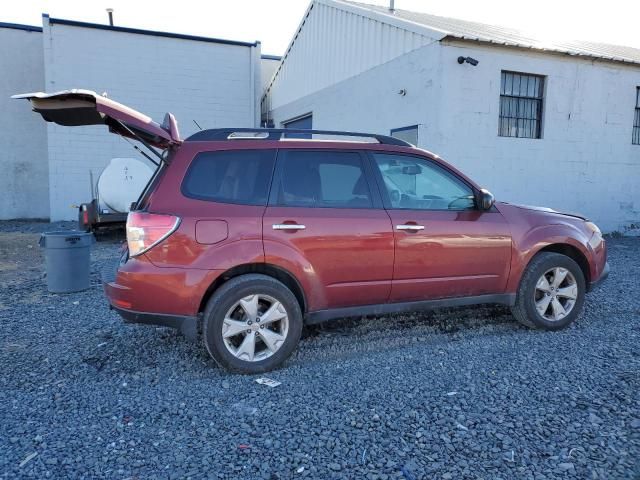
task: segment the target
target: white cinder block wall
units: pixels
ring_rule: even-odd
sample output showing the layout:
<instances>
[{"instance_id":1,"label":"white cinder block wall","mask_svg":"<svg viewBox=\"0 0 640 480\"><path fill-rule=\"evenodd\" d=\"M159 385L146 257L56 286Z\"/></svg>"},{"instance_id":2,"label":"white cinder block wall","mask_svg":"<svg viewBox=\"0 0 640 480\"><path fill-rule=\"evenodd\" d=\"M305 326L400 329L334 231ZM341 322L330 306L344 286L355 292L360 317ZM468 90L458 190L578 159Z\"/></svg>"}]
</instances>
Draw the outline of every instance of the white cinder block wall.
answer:
<instances>
[{"instance_id":1,"label":"white cinder block wall","mask_svg":"<svg viewBox=\"0 0 640 480\"><path fill-rule=\"evenodd\" d=\"M439 31L427 36L425 29L403 24L387 18L383 21L372 21L362 16L360 10L341 3L340 8L330 3L314 1L310 5L282 61L276 69L277 76L268 84L261 111L266 112L350 78L422 46L433 43L440 35Z\"/></svg>"},{"instance_id":2,"label":"white cinder block wall","mask_svg":"<svg viewBox=\"0 0 640 480\"><path fill-rule=\"evenodd\" d=\"M9 26L0 24L0 201L0 219L31 218L45 218L49 216L48 173L46 127L40 118L32 113L24 101L13 100L9 98L12 94L43 90L44 86L44 78L42 33L34 27Z\"/></svg>"},{"instance_id":3,"label":"white cinder block wall","mask_svg":"<svg viewBox=\"0 0 640 480\"><path fill-rule=\"evenodd\" d=\"M259 125L260 71L260 44L227 44L125 32L69 24L45 17L43 23L45 86L47 91L82 88L108 93L109 98L125 104L150 116L160 123L168 110L176 116L183 139L198 130L193 120L204 128L235 126L253 127ZM110 134L104 126L68 127L48 124L50 215L52 220L75 219L78 213L72 206L90 200L90 170L96 179L111 158L125 156L142 158L121 137Z\"/></svg>"},{"instance_id":4,"label":"white cinder block wall","mask_svg":"<svg viewBox=\"0 0 640 480\"><path fill-rule=\"evenodd\" d=\"M313 128L369 131L388 134L394 128L419 124L419 146L437 153L493 192L499 200L552 207L559 210L583 212L608 231L624 231L640 224L640 146L631 144L636 86L640 86L640 68L566 56L527 52L521 50L439 42L418 49L338 83L285 104L272 104L271 116L278 127L284 121L309 112L313 112ZM501 69L546 75L542 140L498 137L500 79ZM479 66L459 65L456 60L459 55L470 56L479 60ZM402 89L407 91L404 97L397 93Z\"/></svg>"},{"instance_id":5,"label":"white cinder block wall","mask_svg":"<svg viewBox=\"0 0 640 480\"><path fill-rule=\"evenodd\" d=\"M453 42L442 46L442 89L439 99L437 136L427 136L428 145L494 191L498 198L522 203L549 206L559 210L583 212L608 231L624 231L632 227L640 230L640 146L631 144L636 90L640 83L640 66L629 66L612 62L588 60L562 55L553 55L502 48L492 48ZM498 137L500 74L503 69L545 76L542 139ZM477 67L457 64L456 60L459 55L470 56L480 61Z\"/></svg>"},{"instance_id":6,"label":"white cinder block wall","mask_svg":"<svg viewBox=\"0 0 640 480\"><path fill-rule=\"evenodd\" d=\"M435 45L431 45L418 49L338 83L284 105L277 105L270 113L276 127L283 127L283 122L309 112L313 113L313 128L361 131L388 134L390 129L412 125L421 125L421 131L427 127L427 123L432 124L438 86L437 80L440 76L439 50ZM406 89L408 95L402 97L398 92L402 89Z\"/></svg>"}]
</instances>

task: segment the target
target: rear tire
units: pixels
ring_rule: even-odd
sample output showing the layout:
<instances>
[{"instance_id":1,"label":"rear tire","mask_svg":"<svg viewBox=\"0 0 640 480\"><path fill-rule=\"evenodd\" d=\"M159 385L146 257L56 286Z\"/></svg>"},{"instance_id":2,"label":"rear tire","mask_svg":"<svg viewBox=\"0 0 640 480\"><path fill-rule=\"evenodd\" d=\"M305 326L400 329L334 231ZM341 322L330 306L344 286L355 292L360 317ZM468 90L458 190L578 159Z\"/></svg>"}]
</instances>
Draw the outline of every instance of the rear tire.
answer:
<instances>
[{"instance_id":1,"label":"rear tire","mask_svg":"<svg viewBox=\"0 0 640 480\"><path fill-rule=\"evenodd\" d=\"M515 304L511 310L515 318L521 323L531 328L537 328L549 330L559 330L567 327L576 319L581 312L584 305L586 286L584 275L578 264L571 258L561 254L550 252L542 252L535 256L525 270L517 292Z\"/></svg>"},{"instance_id":2,"label":"rear tire","mask_svg":"<svg viewBox=\"0 0 640 480\"><path fill-rule=\"evenodd\" d=\"M284 284L269 276L257 274L248 274L231 279L220 287L207 303L203 320L203 341L208 352L219 365L229 370L241 373L250 374L265 372L278 367L288 358L298 344L301 335L303 320L300 306L295 296Z\"/></svg>"}]
</instances>

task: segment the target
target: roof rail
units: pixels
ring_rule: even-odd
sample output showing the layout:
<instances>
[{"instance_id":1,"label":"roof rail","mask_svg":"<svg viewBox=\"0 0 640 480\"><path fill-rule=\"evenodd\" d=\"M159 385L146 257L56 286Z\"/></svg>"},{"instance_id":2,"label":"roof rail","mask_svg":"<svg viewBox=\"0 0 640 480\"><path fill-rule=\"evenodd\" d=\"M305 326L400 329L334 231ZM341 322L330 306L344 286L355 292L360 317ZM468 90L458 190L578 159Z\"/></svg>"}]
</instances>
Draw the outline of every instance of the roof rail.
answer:
<instances>
[{"instance_id":1,"label":"roof rail","mask_svg":"<svg viewBox=\"0 0 640 480\"><path fill-rule=\"evenodd\" d=\"M213 141L236 140L281 140L289 134L302 135L320 135L371 138L382 144L389 145L413 147L413 145L403 140L385 135L355 132L322 130L300 129L282 129L260 128L221 128L219 129L210 129L197 132L186 139L185 141ZM296 137L290 137L292 140Z\"/></svg>"}]
</instances>

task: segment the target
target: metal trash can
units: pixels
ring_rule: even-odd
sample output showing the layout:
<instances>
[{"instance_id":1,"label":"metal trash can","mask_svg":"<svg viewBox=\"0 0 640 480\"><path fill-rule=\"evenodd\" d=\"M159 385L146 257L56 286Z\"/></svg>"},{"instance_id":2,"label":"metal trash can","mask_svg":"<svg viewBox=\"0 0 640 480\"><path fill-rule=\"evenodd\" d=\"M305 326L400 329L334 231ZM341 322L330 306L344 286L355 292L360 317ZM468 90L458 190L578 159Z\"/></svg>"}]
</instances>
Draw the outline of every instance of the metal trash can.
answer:
<instances>
[{"instance_id":1,"label":"metal trash can","mask_svg":"<svg viewBox=\"0 0 640 480\"><path fill-rule=\"evenodd\" d=\"M46 274L48 291L54 293L67 293L76 292L88 289L90 285L90 249L94 239L93 234L80 231L55 231L43 233L38 243L45 251Z\"/></svg>"}]
</instances>

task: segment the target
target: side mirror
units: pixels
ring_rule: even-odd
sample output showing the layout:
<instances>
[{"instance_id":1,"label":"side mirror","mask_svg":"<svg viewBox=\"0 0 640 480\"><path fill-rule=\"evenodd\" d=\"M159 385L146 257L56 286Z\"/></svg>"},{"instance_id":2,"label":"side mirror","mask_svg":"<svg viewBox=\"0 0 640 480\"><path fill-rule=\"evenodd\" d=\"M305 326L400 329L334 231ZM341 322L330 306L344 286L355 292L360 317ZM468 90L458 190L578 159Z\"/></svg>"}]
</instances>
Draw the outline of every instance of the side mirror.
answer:
<instances>
[{"instance_id":1,"label":"side mirror","mask_svg":"<svg viewBox=\"0 0 640 480\"><path fill-rule=\"evenodd\" d=\"M495 203L495 199L492 193L485 189L481 189L478 195L478 208L481 210L490 210Z\"/></svg>"}]
</instances>

